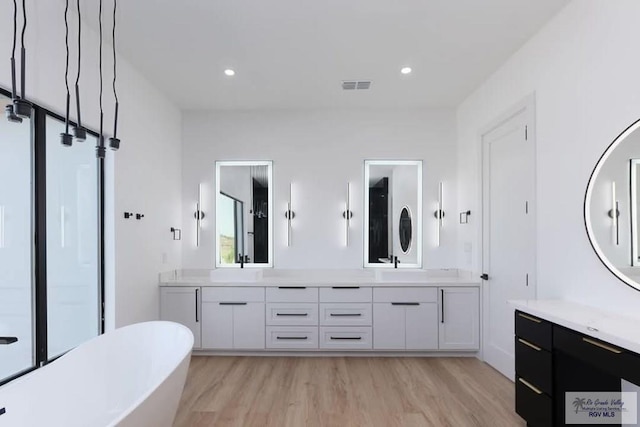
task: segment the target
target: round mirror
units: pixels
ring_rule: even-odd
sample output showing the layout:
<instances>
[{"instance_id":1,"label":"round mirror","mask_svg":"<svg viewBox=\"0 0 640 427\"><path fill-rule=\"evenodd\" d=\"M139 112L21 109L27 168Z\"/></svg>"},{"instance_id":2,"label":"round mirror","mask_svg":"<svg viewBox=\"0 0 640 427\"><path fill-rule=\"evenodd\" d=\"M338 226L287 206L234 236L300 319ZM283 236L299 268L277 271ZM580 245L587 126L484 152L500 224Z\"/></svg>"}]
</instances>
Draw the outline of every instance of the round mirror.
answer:
<instances>
[{"instance_id":1,"label":"round mirror","mask_svg":"<svg viewBox=\"0 0 640 427\"><path fill-rule=\"evenodd\" d=\"M401 211L399 223L399 237L401 249L403 253L407 254L411 245L412 237L412 224L411 215L408 207L404 206Z\"/></svg>"},{"instance_id":2,"label":"round mirror","mask_svg":"<svg viewBox=\"0 0 640 427\"><path fill-rule=\"evenodd\" d=\"M639 246L640 182L640 119L621 133L609 146L596 165L589 181L584 204L585 223L590 241L597 254L606 267L621 280L636 290L640 290L640 250Z\"/></svg>"}]
</instances>

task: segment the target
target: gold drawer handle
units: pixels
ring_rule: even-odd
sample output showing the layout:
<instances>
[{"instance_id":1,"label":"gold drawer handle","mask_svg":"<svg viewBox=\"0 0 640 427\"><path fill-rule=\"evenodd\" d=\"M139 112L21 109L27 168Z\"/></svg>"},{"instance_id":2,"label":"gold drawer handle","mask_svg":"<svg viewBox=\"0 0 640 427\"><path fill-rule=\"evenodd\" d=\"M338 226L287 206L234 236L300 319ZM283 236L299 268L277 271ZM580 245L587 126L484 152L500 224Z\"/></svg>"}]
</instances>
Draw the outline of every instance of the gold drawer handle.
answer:
<instances>
[{"instance_id":1,"label":"gold drawer handle","mask_svg":"<svg viewBox=\"0 0 640 427\"><path fill-rule=\"evenodd\" d=\"M536 323L540 323L542 322L541 320L527 315L522 313L518 313L519 316L528 320L532 321Z\"/></svg>"},{"instance_id":2,"label":"gold drawer handle","mask_svg":"<svg viewBox=\"0 0 640 427\"><path fill-rule=\"evenodd\" d=\"M527 341L520 338L519 337L518 341L527 346L537 351L541 351L542 349L539 347Z\"/></svg>"},{"instance_id":3,"label":"gold drawer handle","mask_svg":"<svg viewBox=\"0 0 640 427\"><path fill-rule=\"evenodd\" d=\"M611 352L617 354L621 354L622 350L619 349L599 342L588 338L582 338L584 342L586 342L593 345Z\"/></svg>"},{"instance_id":4,"label":"gold drawer handle","mask_svg":"<svg viewBox=\"0 0 640 427\"><path fill-rule=\"evenodd\" d=\"M537 394L540 395L544 393L539 389L528 382L522 378L518 378L519 382L520 382Z\"/></svg>"}]
</instances>

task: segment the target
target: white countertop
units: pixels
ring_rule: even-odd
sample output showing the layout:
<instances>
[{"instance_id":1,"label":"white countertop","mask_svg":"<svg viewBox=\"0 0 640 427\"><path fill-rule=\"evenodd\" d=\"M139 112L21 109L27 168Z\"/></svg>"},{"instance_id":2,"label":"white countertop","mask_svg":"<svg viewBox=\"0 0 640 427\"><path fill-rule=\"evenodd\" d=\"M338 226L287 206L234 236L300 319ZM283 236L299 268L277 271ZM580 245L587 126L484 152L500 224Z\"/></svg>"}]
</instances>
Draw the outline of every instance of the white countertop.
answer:
<instances>
[{"instance_id":1,"label":"white countertop","mask_svg":"<svg viewBox=\"0 0 640 427\"><path fill-rule=\"evenodd\" d=\"M516 309L551 322L631 351L640 354L640 318L629 317L568 301L562 300L512 300L508 303Z\"/></svg>"},{"instance_id":2,"label":"white countertop","mask_svg":"<svg viewBox=\"0 0 640 427\"><path fill-rule=\"evenodd\" d=\"M456 270L408 270L397 272L387 272L380 274L366 270L273 270L267 271L258 278L244 279L240 276L243 272L238 272L238 277L234 277L233 271L226 272L220 277L216 277L216 273L211 274L208 270L194 270L195 274L189 274L190 271L161 273L159 282L161 286L211 286L215 287L226 286L251 287L264 286L268 287L283 286L327 287L344 286L379 287L397 286L418 287L443 285L450 286L480 286L480 280L472 278L471 274L461 274Z\"/></svg>"}]
</instances>

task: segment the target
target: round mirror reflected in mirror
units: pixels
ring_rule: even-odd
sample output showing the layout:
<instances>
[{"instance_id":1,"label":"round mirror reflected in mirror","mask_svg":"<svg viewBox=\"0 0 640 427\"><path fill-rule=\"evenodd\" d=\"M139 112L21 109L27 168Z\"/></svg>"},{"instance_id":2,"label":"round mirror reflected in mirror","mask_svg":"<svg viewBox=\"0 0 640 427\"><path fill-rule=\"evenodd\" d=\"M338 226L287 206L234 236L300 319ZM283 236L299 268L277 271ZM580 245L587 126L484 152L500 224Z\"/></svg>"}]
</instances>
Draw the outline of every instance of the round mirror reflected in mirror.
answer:
<instances>
[{"instance_id":1,"label":"round mirror reflected in mirror","mask_svg":"<svg viewBox=\"0 0 640 427\"><path fill-rule=\"evenodd\" d=\"M406 254L408 252L411 245L412 235L412 224L411 215L408 207L402 207L399 223L399 234L400 244L402 252Z\"/></svg>"},{"instance_id":2,"label":"round mirror reflected in mirror","mask_svg":"<svg viewBox=\"0 0 640 427\"><path fill-rule=\"evenodd\" d=\"M611 143L596 165L588 184L584 207L585 223L590 241L597 254L606 267L621 280L636 290L640 290L640 250L639 246L640 182L640 120L632 124Z\"/></svg>"}]
</instances>

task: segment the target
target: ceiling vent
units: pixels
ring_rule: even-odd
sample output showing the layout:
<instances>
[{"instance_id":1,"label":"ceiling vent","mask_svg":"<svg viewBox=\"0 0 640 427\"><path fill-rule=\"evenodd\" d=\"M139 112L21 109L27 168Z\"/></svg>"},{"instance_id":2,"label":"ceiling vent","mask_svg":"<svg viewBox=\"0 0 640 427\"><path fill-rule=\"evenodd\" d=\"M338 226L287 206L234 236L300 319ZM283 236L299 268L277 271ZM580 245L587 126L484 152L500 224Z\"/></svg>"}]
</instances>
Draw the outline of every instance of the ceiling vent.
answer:
<instances>
[{"instance_id":1,"label":"ceiling vent","mask_svg":"<svg viewBox=\"0 0 640 427\"><path fill-rule=\"evenodd\" d=\"M368 80L359 80L361 81L353 80L345 80L347 81L342 81L342 89L345 90L366 90L370 89L371 85L372 82Z\"/></svg>"}]
</instances>

